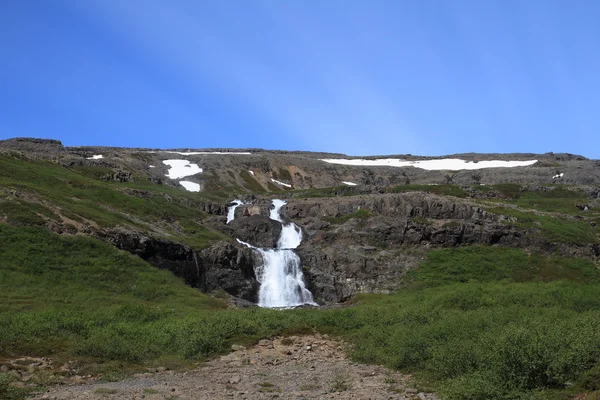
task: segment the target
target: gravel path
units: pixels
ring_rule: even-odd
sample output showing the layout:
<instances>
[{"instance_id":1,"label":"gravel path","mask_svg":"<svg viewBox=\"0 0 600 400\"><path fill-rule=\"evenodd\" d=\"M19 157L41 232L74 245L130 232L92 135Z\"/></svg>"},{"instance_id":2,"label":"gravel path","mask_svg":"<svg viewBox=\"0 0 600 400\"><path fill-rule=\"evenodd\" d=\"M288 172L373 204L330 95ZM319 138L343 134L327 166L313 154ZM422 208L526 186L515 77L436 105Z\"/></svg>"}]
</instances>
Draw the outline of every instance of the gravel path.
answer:
<instances>
[{"instance_id":1,"label":"gravel path","mask_svg":"<svg viewBox=\"0 0 600 400\"><path fill-rule=\"evenodd\" d=\"M420 392L410 386L410 377L386 369L380 366L358 364L347 360L340 348L341 344L324 335L296 336L260 341L258 345L248 349L233 345L231 353L206 363L197 369L185 372L167 371L139 374L130 379L117 382L54 387L34 399L72 400L85 399L95 400L124 399L170 400L181 399L238 399L242 400L269 399L400 399L438 400L434 394Z\"/></svg>"}]
</instances>

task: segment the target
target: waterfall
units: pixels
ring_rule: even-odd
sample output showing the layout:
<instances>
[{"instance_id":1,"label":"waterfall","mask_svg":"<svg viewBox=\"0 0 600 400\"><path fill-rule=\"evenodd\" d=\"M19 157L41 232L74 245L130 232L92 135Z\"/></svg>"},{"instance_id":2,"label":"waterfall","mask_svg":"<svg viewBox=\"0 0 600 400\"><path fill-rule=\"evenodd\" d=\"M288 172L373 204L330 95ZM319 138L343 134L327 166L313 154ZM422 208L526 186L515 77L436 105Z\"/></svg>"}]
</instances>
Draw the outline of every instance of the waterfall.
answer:
<instances>
[{"instance_id":1,"label":"waterfall","mask_svg":"<svg viewBox=\"0 0 600 400\"><path fill-rule=\"evenodd\" d=\"M302 271L300 265L300 259L293 250L300 245L302 238L302 230L294 223L283 223L280 214L280 210L287 202L280 200L272 200L273 207L270 212L270 218L282 223L282 230L276 249L264 249L255 247L238 239L238 242L255 250L260 254L262 261L260 265L255 266L256 277L260 284L258 305L262 307L273 308L293 307L308 304L315 305L311 292L306 288Z\"/></svg>"},{"instance_id":2,"label":"waterfall","mask_svg":"<svg viewBox=\"0 0 600 400\"><path fill-rule=\"evenodd\" d=\"M270 210L270 219L277 220L275 221L284 222L281 220L280 213L280 209L286 204L287 204L285 201L277 199L271 201L274 207Z\"/></svg>"},{"instance_id":3,"label":"waterfall","mask_svg":"<svg viewBox=\"0 0 600 400\"><path fill-rule=\"evenodd\" d=\"M228 207L227 222L225 223L229 224L235 217L235 209L240 205L245 204L243 201L239 200L235 199L237 200L233 200L232 203L233 205Z\"/></svg>"}]
</instances>

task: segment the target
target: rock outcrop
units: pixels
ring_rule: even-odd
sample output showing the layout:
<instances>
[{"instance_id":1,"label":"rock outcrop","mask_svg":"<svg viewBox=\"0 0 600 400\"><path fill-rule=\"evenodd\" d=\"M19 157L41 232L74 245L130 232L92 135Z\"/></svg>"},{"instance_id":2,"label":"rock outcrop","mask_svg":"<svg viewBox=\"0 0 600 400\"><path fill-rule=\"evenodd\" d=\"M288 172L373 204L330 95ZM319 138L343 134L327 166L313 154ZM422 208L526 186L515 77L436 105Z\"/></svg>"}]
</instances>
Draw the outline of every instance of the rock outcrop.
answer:
<instances>
[{"instance_id":1,"label":"rock outcrop","mask_svg":"<svg viewBox=\"0 0 600 400\"><path fill-rule=\"evenodd\" d=\"M118 248L129 252L138 256L157 268L169 270L175 275L184 279L187 284L206 292L222 289L234 296L250 301L255 302L258 288L253 269L253 254L250 249L237 247L228 242L220 242L208 248L198 252L187 246L171 241L146 236L136 232L116 229L112 230L95 232L94 236L113 244Z\"/></svg>"},{"instance_id":2,"label":"rock outcrop","mask_svg":"<svg viewBox=\"0 0 600 400\"><path fill-rule=\"evenodd\" d=\"M253 246L267 248L275 248L277 244L282 228L280 223L262 215L251 215L251 216L234 219L229 225L233 230L236 238L253 245Z\"/></svg>"}]
</instances>

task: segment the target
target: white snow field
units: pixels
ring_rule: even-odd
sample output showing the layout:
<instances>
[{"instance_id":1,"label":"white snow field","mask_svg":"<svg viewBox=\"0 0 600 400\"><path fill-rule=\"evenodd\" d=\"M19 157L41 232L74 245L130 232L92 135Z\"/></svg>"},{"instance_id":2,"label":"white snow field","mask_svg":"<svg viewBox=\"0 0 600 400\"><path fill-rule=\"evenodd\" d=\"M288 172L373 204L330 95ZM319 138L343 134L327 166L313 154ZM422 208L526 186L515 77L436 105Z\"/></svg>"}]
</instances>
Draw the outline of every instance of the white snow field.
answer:
<instances>
[{"instance_id":1,"label":"white snow field","mask_svg":"<svg viewBox=\"0 0 600 400\"><path fill-rule=\"evenodd\" d=\"M92 157L88 157L86 158L90 160L101 159L105 157L102 155L93 155Z\"/></svg>"},{"instance_id":2,"label":"white snow field","mask_svg":"<svg viewBox=\"0 0 600 400\"><path fill-rule=\"evenodd\" d=\"M187 190L191 192L200 192L200 185L196 183L189 181L180 181L179 183Z\"/></svg>"},{"instance_id":3,"label":"white snow field","mask_svg":"<svg viewBox=\"0 0 600 400\"><path fill-rule=\"evenodd\" d=\"M562 178L564 175L564 173L560 173L560 174L555 175L552 177L553 179Z\"/></svg>"},{"instance_id":4,"label":"white snow field","mask_svg":"<svg viewBox=\"0 0 600 400\"><path fill-rule=\"evenodd\" d=\"M163 160L162 162L167 165L171 167L166 175L168 177L172 179L178 179L204 172L197 164L193 164L186 160L172 159L174 160Z\"/></svg>"},{"instance_id":5,"label":"white snow field","mask_svg":"<svg viewBox=\"0 0 600 400\"><path fill-rule=\"evenodd\" d=\"M271 179L271 181L282 186L284 186L290 188L292 187L292 185L284 183L280 181L273 179Z\"/></svg>"},{"instance_id":6,"label":"white snow field","mask_svg":"<svg viewBox=\"0 0 600 400\"><path fill-rule=\"evenodd\" d=\"M357 186L357 184L352 182L344 181L341 182L344 184L350 186Z\"/></svg>"},{"instance_id":7,"label":"white snow field","mask_svg":"<svg viewBox=\"0 0 600 400\"><path fill-rule=\"evenodd\" d=\"M518 161L503 161L499 160L472 162L460 159L442 159L426 160L410 161L390 158L388 159L375 159L371 160L363 159L320 159L322 161L333 164L360 166L370 166L413 167L428 170L472 170L488 168L501 168L527 166L535 164L538 160Z\"/></svg>"},{"instance_id":8,"label":"white snow field","mask_svg":"<svg viewBox=\"0 0 600 400\"><path fill-rule=\"evenodd\" d=\"M250 170L247 171L253 176L255 176L255 175L254 171Z\"/></svg>"}]
</instances>

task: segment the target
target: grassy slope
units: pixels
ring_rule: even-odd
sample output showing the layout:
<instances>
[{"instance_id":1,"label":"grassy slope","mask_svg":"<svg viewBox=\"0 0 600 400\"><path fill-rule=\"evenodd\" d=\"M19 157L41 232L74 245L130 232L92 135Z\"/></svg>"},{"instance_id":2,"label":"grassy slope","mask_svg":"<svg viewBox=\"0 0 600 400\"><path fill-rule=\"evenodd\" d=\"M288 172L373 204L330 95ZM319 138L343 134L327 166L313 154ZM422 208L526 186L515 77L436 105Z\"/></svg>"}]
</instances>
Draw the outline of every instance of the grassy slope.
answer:
<instances>
[{"instance_id":1,"label":"grassy slope","mask_svg":"<svg viewBox=\"0 0 600 400\"><path fill-rule=\"evenodd\" d=\"M583 192L567 187L557 187L553 190L534 192L520 192L514 189L508 199L501 199L483 202L484 206L488 211L513 217L517 220L509 223L520 227L538 229L548 240L573 244L589 243L594 244L600 243L600 211L599 207L595 207L586 212L581 212L575 204L587 204L590 200Z\"/></svg>"},{"instance_id":2,"label":"grassy slope","mask_svg":"<svg viewBox=\"0 0 600 400\"><path fill-rule=\"evenodd\" d=\"M16 225L42 225L48 220L60 221L63 216L77 223L86 222L105 227L126 226L149 231L158 228L163 235L197 248L207 247L212 241L226 239L221 235L204 227L201 221L207 216L199 210L200 202L213 199L206 194L200 195L167 186L153 184L144 179L126 183L107 182L96 179L100 173L91 167L74 167L69 169L53 163L42 161L28 161L0 156L0 219L4 216L9 224ZM141 198L125 193L126 189L135 189L147 192L147 198ZM19 198L9 198L8 194L12 189L19 192ZM98 168L104 173L106 168Z\"/></svg>"},{"instance_id":3,"label":"grassy slope","mask_svg":"<svg viewBox=\"0 0 600 400\"><path fill-rule=\"evenodd\" d=\"M58 359L75 359L83 361L82 373L103 373L108 380L149 364L174 365L196 361L227 350L231 343L248 341L282 332L317 330L343 336L352 344L351 355L358 360L383 364L415 373L423 383L451 399L567 398L570 394L600 390L600 289L598 268L589 261L527 254L520 250L482 247L432 250L419 269L409 274L413 287L393 295L364 295L356 298L357 307L328 310L224 310L219 302L185 286L180 280L106 244L83 237L60 237L38 228L27 228L19 225L41 225L46 218L59 218L59 213L73 219L90 219L104 226L145 224L167 219L190 222L200 229L203 215L194 208L199 196L178 190L144 183L116 184L94 180L94 171L68 170L50 163L34 163L0 158L0 187L19 190L29 197L9 201L0 193L0 212L12 226L0 225L0 358L24 355L50 355ZM594 231L564 233L565 225L581 228L586 221L570 221L562 217L526 212L529 207L548 212L577 213L570 207L580 198L517 193L512 186L503 188L511 197L490 203L507 214L515 211L518 224L541 227L545 234L554 234L560 240L582 237L596 240ZM154 195L147 201L118 191L126 187L147 190ZM352 189L315 190L315 195L354 194ZM0 397L8 395L7 376L0 374ZM191 206L165 200L163 194L188 201ZM452 187L444 187L441 194L463 196ZM521 209L499 207L509 203ZM198 247L206 244L208 240L198 239Z\"/></svg>"},{"instance_id":4,"label":"grassy slope","mask_svg":"<svg viewBox=\"0 0 600 400\"><path fill-rule=\"evenodd\" d=\"M541 390L540 398L564 398L567 381L579 385L566 391L584 390L584 373L593 369L600 356L600 278L597 268L588 261L525 255L520 250L483 247L432 251L421 268L413 273L414 288L392 295L362 295L356 307L330 310L222 310L218 302L186 286L179 280L103 243L83 237L60 237L37 228L10 227L0 224L2 266L0 278L0 356L51 355L59 359L75 358L85 361L84 372L101 372L117 378L119 373L144 365L169 362L182 363L201 359L226 350L231 343L251 341L280 332L316 330L345 336L353 344L351 355L358 360L380 363L416 373L423 381L452 399L526 398ZM567 279L543 284L531 270L547 269L546 280ZM480 266L476 272L464 266Z\"/></svg>"}]
</instances>

